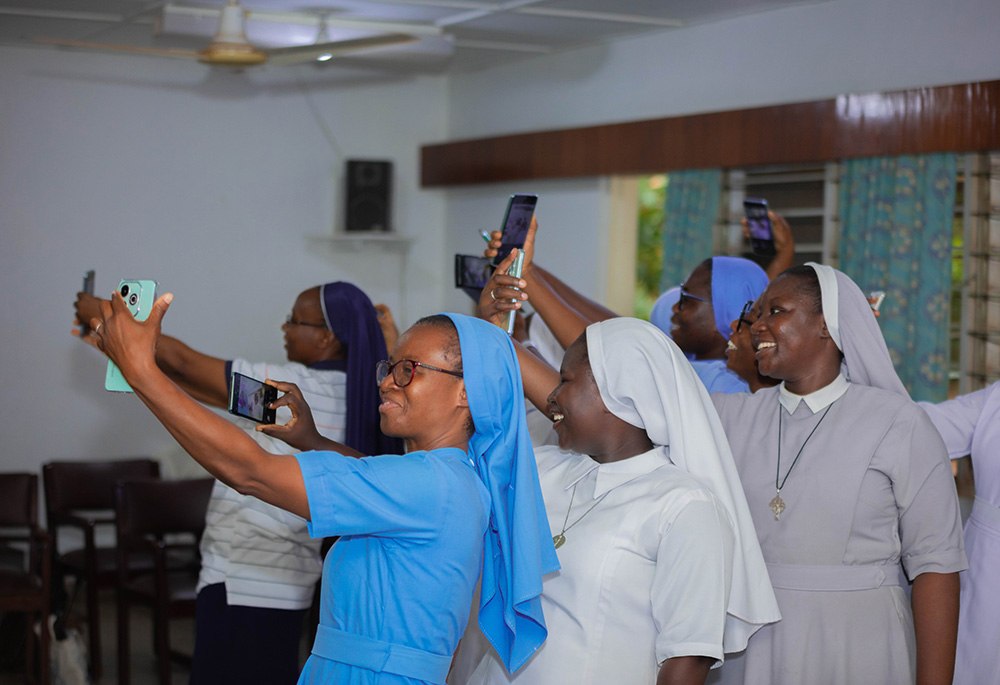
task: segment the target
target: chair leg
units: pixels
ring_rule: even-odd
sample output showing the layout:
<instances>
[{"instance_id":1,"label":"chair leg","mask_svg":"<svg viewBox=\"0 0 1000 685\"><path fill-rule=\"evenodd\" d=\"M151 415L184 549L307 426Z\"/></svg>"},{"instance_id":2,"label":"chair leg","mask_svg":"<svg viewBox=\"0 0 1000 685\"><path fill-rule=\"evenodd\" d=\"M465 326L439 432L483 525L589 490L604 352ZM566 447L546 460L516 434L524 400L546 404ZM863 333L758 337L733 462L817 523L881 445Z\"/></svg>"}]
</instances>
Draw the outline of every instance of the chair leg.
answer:
<instances>
[{"instance_id":1,"label":"chair leg","mask_svg":"<svg viewBox=\"0 0 1000 685\"><path fill-rule=\"evenodd\" d=\"M117 600L118 626L118 685L130 685L130 650L129 627L129 613L130 609L128 599L125 593L119 590Z\"/></svg>"},{"instance_id":2,"label":"chair leg","mask_svg":"<svg viewBox=\"0 0 1000 685\"><path fill-rule=\"evenodd\" d=\"M48 622L49 613L47 609L42 612L41 619L40 650L39 656L40 666L39 670L40 676L39 681L41 685L50 685L51 678L50 671L50 649L51 645L50 638L51 637Z\"/></svg>"},{"instance_id":3,"label":"chair leg","mask_svg":"<svg viewBox=\"0 0 1000 685\"><path fill-rule=\"evenodd\" d=\"M99 590L96 578L92 579L84 579L87 587L87 604L90 659L90 670L92 679L96 681L102 675L102 659L100 633L99 598Z\"/></svg>"},{"instance_id":4,"label":"chair leg","mask_svg":"<svg viewBox=\"0 0 1000 685\"><path fill-rule=\"evenodd\" d=\"M35 670L35 657L34 653L35 637L33 627L35 614L31 613L26 613L25 658L25 682L37 682L34 676Z\"/></svg>"},{"instance_id":5,"label":"chair leg","mask_svg":"<svg viewBox=\"0 0 1000 685\"><path fill-rule=\"evenodd\" d=\"M156 634L156 651L158 663L159 679L160 685L171 685L171 678L172 666L170 657L169 638L169 620L167 611L165 606L156 606L154 609L154 623L157 627Z\"/></svg>"}]
</instances>

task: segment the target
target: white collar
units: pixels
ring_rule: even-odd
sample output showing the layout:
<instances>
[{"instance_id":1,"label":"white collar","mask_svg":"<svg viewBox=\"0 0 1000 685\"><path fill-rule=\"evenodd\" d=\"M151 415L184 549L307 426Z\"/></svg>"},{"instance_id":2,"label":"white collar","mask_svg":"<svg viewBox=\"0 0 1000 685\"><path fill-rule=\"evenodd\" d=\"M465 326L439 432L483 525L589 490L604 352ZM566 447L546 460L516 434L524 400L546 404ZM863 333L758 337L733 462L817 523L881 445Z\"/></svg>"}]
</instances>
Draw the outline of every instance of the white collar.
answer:
<instances>
[{"instance_id":1,"label":"white collar","mask_svg":"<svg viewBox=\"0 0 1000 685\"><path fill-rule=\"evenodd\" d=\"M790 414L794 413L801 401L805 402L813 414L817 413L830 405L842 396L849 389L849 383L841 373L834 381L820 389L806 395L797 395L787 390L783 381L779 387L779 402Z\"/></svg>"},{"instance_id":2,"label":"white collar","mask_svg":"<svg viewBox=\"0 0 1000 685\"><path fill-rule=\"evenodd\" d=\"M651 451L615 462L601 464L586 456L581 460L579 465L570 471L569 476L572 480L565 485L564 490L572 487L593 471L597 470L594 499L619 486L645 475L666 464L670 464L669 455L669 448L665 446L655 446Z\"/></svg>"}]
</instances>

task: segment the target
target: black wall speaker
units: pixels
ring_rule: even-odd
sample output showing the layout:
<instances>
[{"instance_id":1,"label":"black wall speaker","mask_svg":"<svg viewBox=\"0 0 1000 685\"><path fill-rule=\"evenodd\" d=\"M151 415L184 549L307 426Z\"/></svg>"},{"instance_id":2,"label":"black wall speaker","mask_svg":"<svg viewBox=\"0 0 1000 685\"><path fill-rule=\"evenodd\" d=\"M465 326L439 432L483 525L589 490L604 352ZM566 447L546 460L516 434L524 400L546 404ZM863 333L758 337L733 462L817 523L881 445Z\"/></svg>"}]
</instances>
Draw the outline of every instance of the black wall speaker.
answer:
<instances>
[{"instance_id":1,"label":"black wall speaker","mask_svg":"<svg viewBox=\"0 0 1000 685\"><path fill-rule=\"evenodd\" d=\"M391 230L392 163L387 161L350 160L346 161L346 220L345 227L347 232L370 232L374 231L387 232Z\"/></svg>"}]
</instances>

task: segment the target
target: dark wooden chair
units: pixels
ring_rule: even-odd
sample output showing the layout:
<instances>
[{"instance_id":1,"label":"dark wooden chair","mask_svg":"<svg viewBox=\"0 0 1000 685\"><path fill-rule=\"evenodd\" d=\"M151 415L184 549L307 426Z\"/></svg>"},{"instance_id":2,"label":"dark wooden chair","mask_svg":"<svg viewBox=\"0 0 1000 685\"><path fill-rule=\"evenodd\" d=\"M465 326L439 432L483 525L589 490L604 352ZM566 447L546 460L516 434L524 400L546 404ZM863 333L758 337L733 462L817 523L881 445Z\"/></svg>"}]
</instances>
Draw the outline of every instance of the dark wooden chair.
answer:
<instances>
[{"instance_id":1,"label":"dark wooden chair","mask_svg":"<svg viewBox=\"0 0 1000 685\"><path fill-rule=\"evenodd\" d=\"M0 473L0 527L11 532L0 536L0 542L28 543L28 569L0 567L0 612L24 612L29 614L27 623L25 673L27 682L37 682L48 685L50 681L50 668L49 653L50 643L48 622L50 601L50 559L47 534L38 526L38 475L23 473ZM39 668L38 680L33 679L35 660L35 641L34 625L36 616L41 625L38 654Z\"/></svg>"},{"instance_id":2,"label":"dark wooden chair","mask_svg":"<svg viewBox=\"0 0 1000 685\"><path fill-rule=\"evenodd\" d=\"M169 641L169 619L195 615L196 589L200 566L197 555L199 540L205 525L206 512L215 479L202 479L170 481L152 480L119 482L115 488L118 541L118 638L119 684L126 685L130 682L131 663L129 624L131 603L141 603L153 608L154 643L161 685L168 685L171 681L171 657L190 662L190 658L171 652ZM128 565L129 554L139 554L148 558L154 567L154 573L136 576ZM193 553L193 561L181 567L176 560Z\"/></svg>"},{"instance_id":3,"label":"dark wooden chair","mask_svg":"<svg viewBox=\"0 0 1000 685\"><path fill-rule=\"evenodd\" d=\"M159 478L159 464L151 459L136 459L109 461L65 461L48 463L43 466L43 476L48 526L52 539L53 568L59 579L69 574L85 584L86 590L90 673L93 679L97 679L102 671L99 606L99 588L114 587L117 578L115 548L111 546L96 546L95 535L100 527L114 526L114 485L118 480L140 478ZM83 531L84 547L59 554L59 531L66 526ZM152 565L143 558L134 562L151 572Z\"/></svg>"}]
</instances>

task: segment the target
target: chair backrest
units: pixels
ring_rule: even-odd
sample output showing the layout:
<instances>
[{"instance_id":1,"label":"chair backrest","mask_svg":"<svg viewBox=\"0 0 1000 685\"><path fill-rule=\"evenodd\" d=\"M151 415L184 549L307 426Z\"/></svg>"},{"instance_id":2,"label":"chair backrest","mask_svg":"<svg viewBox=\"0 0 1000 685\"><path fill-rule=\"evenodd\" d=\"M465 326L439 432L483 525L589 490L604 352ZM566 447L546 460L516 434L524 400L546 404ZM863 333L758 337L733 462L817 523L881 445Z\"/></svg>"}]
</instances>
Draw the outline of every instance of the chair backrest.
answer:
<instances>
[{"instance_id":1,"label":"chair backrest","mask_svg":"<svg viewBox=\"0 0 1000 685\"><path fill-rule=\"evenodd\" d=\"M129 460L73 462L67 461L51 462L43 466L43 478L49 527L59 525L61 517L73 510L114 510L114 484L122 479L159 478L159 463L151 459L139 458Z\"/></svg>"},{"instance_id":2,"label":"chair backrest","mask_svg":"<svg viewBox=\"0 0 1000 685\"><path fill-rule=\"evenodd\" d=\"M170 533L190 533L199 536L204 528L207 508L215 480L211 478L169 481L155 480L132 480L120 481L115 487L117 526L119 543L133 536L150 535L162 535Z\"/></svg>"},{"instance_id":3,"label":"chair backrest","mask_svg":"<svg viewBox=\"0 0 1000 685\"><path fill-rule=\"evenodd\" d=\"M36 527L38 519L38 475L27 473L0 473L0 527L27 527L32 529Z\"/></svg>"}]
</instances>

